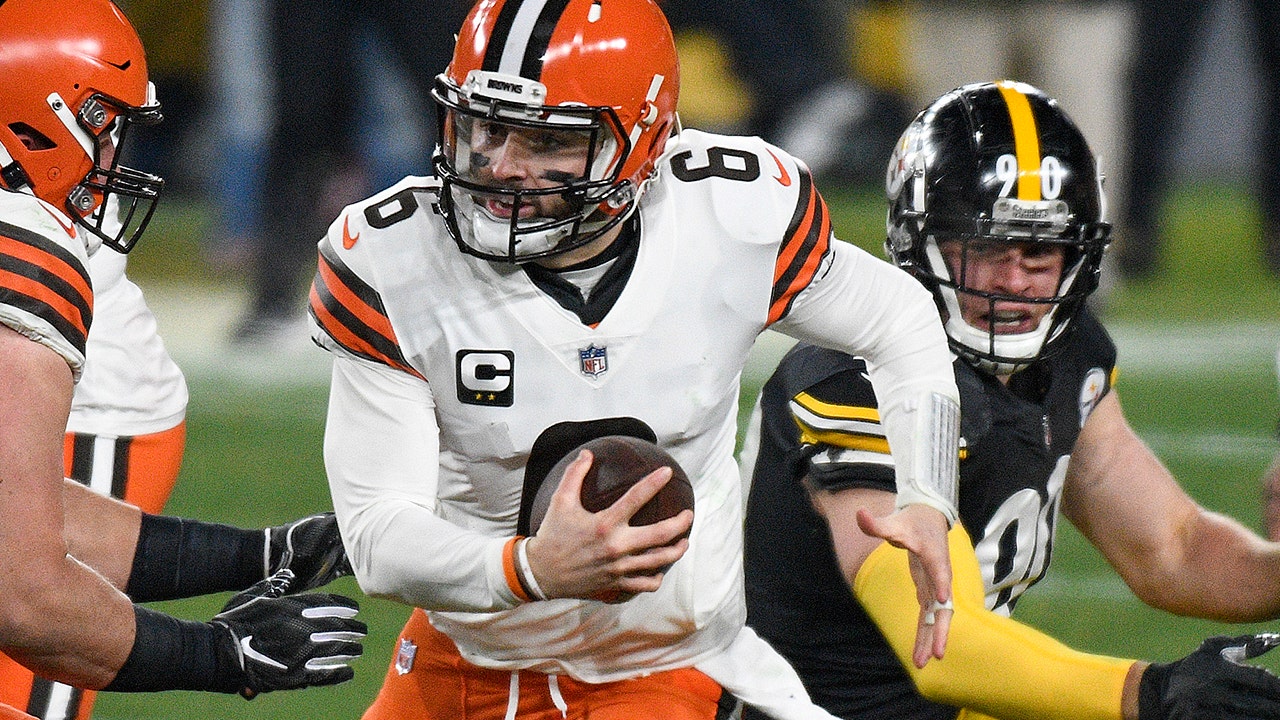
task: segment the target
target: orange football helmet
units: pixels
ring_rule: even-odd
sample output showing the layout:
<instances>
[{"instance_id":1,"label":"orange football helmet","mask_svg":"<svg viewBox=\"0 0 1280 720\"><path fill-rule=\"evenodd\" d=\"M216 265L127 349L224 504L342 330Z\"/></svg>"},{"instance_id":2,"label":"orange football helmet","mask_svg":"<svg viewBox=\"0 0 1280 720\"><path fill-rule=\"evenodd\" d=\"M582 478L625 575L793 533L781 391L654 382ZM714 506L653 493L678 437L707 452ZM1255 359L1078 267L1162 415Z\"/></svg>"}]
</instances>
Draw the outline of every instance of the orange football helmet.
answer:
<instances>
[{"instance_id":1,"label":"orange football helmet","mask_svg":"<svg viewBox=\"0 0 1280 720\"><path fill-rule=\"evenodd\" d=\"M670 25L653 0L480 0L463 23L450 65L437 79L433 95L440 113L439 136L434 166L443 183L441 210L452 235L462 251L490 260L517 262L558 254L583 245L620 223L632 212L673 132L677 129L676 109L679 86L679 66ZM508 133L533 137L533 146L569 145L586 153L575 172L546 171L537 186L499 182L482 170L491 160L481 154L481 143L507 137ZM540 217L520 210L548 196L562 198L568 210L553 217Z\"/></svg>"},{"instance_id":2,"label":"orange football helmet","mask_svg":"<svg viewBox=\"0 0 1280 720\"><path fill-rule=\"evenodd\" d=\"M159 177L118 165L126 131L132 123L153 124L162 119L148 75L145 54L139 36L124 15L110 0L5 0L0 3L0 187L29 192L61 209L112 249L127 253L149 222L164 182Z\"/></svg>"}]
</instances>

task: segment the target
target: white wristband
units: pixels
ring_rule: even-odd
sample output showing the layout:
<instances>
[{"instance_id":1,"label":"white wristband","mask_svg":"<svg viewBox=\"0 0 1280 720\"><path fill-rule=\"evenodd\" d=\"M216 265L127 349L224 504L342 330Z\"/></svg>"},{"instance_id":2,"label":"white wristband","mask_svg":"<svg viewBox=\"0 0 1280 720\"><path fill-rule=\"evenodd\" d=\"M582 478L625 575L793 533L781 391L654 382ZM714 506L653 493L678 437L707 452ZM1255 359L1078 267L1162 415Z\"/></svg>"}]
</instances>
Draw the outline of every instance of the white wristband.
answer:
<instances>
[{"instance_id":1,"label":"white wristband","mask_svg":"<svg viewBox=\"0 0 1280 720\"><path fill-rule=\"evenodd\" d=\"M548 599L538 584L535 577L528 560L526 547L530 538L522 538L517 545L516 553L519 571L524 581L527 588L534 597L539 600L544 600Z\"/></svg>"}]
</instances>

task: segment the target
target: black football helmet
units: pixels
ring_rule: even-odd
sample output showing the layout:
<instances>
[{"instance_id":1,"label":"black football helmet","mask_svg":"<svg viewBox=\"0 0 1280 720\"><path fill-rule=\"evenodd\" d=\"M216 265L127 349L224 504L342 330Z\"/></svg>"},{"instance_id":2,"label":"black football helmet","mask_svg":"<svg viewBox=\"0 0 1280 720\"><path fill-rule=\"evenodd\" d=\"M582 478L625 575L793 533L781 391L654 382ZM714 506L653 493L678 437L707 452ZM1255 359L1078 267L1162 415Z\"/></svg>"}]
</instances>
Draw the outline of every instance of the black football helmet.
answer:
<instances>
[{"instance_id":1,"label":"black football helmet","mask_svg":"<svg viewBox=\"0 0 1280 720\"><path fill-rule=\"evenodd\" d=\"M979 368L998 374L1009 374L1053 353L1072 330L1072 319L1098 285L1100 265L1110 233L1100 175L1095 158L1078 128L1054 100L1027 84L1003 81L966 85L944 95L916 116L895 146L885 177L888 206L886 250L896 264L914 275L934 294L952 349ZM982 291L966 285L964 260L956 277L947 266L937 245L940 240L1058 244L1066 248L1064 269L1054 296L1031 298ZM959 294L977 295L993 306L998 301L1047 304L1053 307L1033 331L1006 335L968 324L960 313Z\"/></svg>"}]
</instances>

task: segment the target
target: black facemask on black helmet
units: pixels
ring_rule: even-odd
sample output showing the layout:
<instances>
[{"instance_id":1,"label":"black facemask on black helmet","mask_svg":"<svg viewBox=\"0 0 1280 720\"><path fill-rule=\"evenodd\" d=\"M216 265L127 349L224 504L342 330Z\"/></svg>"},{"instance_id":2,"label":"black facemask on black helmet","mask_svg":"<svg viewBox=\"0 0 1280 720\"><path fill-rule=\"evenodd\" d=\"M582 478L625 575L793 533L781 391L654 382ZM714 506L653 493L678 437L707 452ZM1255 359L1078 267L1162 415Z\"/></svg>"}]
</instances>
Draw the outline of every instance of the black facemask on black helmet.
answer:
<instances>
[{"instance_id":1,"label":"black facemask on black helmet","mask_svg":"<svg viewBox=\"0 0 1280 720\"><path fill-rule=\"evenodd\" d=\"M943 96L914 118L895 146L886 174L888 207L886 249L895 263L914 275L934 294L952 349L979 368L998 374L1012 373L1055 352L1072 330L1072 320L1098 285L1099 269L1109 235L1101 177L1094 157L1080 131L1054 101L1035 88L1020 82L968 84ZM966 283L967 247L973 242L990 243L1054 244L1064 248L1064 267L1054 295L1033 298L983 291ZM994 310L996 302L1036 303L1051 307L1034 329L1008 335L967 323L959 310L962 294L980 298ZM945 263L938 242L960 242L960 262L955 271Z\"/></svg>"}]
</instances>

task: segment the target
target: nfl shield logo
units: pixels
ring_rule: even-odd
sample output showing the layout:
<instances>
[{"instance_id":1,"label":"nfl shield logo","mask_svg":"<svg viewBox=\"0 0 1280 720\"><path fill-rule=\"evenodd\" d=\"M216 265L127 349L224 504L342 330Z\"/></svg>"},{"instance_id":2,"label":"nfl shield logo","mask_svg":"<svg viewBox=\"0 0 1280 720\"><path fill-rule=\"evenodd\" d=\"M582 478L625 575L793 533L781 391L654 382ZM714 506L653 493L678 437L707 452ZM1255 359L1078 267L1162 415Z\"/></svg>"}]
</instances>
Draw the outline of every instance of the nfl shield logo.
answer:
<instances>
[{"instance_id":1,"label":"nfl shield logo","mask_svg":"<svg viewBox=\"0 0 1280 720\"><path fill-rule=\"evenodd\" d=\"M593 344L587 348L579 350L580 368L582 373L593 377L597 377L608 370L607 352L607 348L599 348Z\"/></svg>"}]
</instances>

